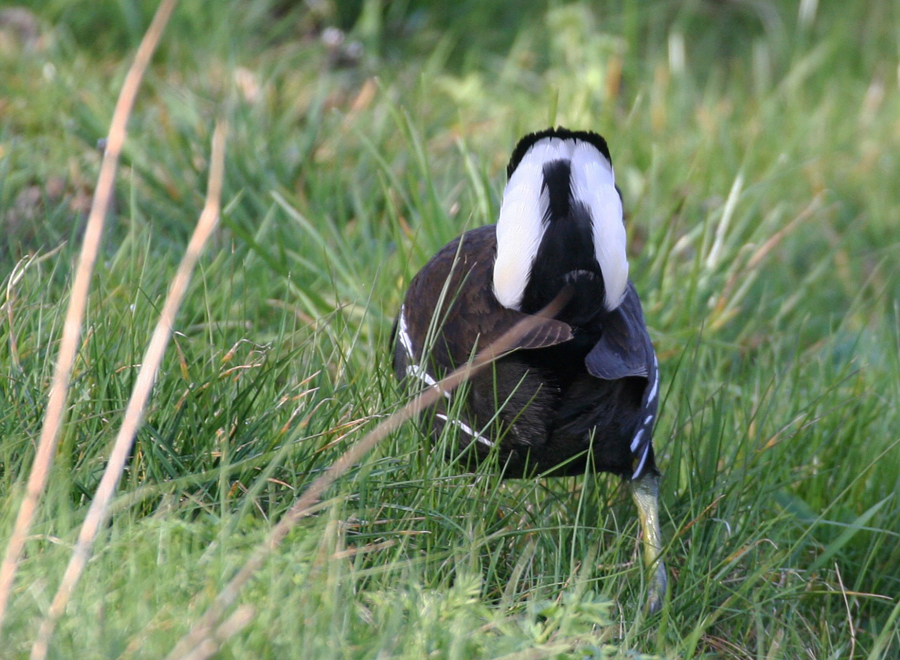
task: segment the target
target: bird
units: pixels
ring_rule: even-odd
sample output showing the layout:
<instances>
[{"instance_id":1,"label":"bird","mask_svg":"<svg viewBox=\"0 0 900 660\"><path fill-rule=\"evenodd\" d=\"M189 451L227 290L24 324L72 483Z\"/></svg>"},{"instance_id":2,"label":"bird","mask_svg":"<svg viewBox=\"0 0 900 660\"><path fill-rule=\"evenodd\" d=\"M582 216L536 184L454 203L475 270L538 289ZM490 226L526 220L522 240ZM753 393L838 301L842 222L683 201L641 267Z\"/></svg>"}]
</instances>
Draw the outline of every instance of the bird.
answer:
<instances>
[{"instance_id":1,"label":"bird","mask_svg":"<svg viewBox=\"0 0 900 660\"><path fill-rule=\"evenodd\" d=\"M659 367L636 288L629 277L623 205L606 139L591 131L553 127L523 136L512 152L497 223L468 230L438 251L411 280L393 327L393 370L399 379L422 388L439 388L440 379L473 359L474 355L525 319L535 326L488 367L474 374L464 388L444 392L429 410L432 433L438 436L446 425L457 428L458 448L469 460L482 461L495 452L504 478L612 473L626 481L639 514L645 565L650 573L646 607L652 614L662 607L667 586L659 521L659 471L655 462L652 437L659 401ZM558 309L552 317L542 316L553 303Z\"/></svg>"}]
</instances>

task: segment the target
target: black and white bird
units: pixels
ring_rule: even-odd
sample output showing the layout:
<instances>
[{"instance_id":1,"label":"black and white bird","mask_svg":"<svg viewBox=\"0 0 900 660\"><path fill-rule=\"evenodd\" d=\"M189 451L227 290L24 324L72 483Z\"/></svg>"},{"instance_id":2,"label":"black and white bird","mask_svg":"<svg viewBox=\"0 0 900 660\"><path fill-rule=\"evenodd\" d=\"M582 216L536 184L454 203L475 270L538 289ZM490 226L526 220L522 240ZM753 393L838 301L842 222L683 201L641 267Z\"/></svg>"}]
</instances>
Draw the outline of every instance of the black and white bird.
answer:
<instances>
[{"instance_id":1,"label":"black and white bird","mask_svg":"<svg viewBox=\"0 0 900 660\"><path fill-rule=\"evenodd\" d=\"M536 314L563 293L568 297L562 309L490 366L473 376L467 386L455 394L447 392L431 411L435 434L448 424L457 427L461 446L475 461L496 452L505 477L578 475L587 472L612 472L628 480L641 522L645 560L652 569L648 606L652 612L660 608L666 588L666 572L659 556L658 477L651 440L659 397L658 365L636 290L629 278L622 204L606 141L596 133L553 128L524 136L511 155L498 223L466 232L440 250L412 280L396 321L393 365L397 376L431 387L523 319ZM453 396L465 399L454 406Z\"/></svg>"}]
</instances>

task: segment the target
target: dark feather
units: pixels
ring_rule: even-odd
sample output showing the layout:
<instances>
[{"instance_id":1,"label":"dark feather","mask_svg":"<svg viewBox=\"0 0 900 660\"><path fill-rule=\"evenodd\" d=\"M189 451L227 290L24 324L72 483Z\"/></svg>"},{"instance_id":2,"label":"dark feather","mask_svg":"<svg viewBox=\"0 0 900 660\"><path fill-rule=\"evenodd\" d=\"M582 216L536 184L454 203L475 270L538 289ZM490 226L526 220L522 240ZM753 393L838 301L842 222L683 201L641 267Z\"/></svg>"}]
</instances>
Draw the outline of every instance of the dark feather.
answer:
<instances>
[{"instance_id":1,"label":"dark feather","mask_svg":"<svg viewBox=\"0 0 900 660\"><path fill-rule=\"evenodd\" d=\"M434 322L440 326L439 338L431 348L430 355L436 369L445 373L468 361L479 348L485 348L521 320L531 315L503 307L492 294L492 269L496 253L495 229L493 225L468 231L441 249L413 280L406 297L407 323L416 353L421 352ZM572 339L572 330L568 324L554 319L544 319L541 324L522 338L516 348L533 349L555 345Z\"/></svg>"},{"instance_id":2,"label":"dark feather","mask_svg":"<svg viewBox=\"0 0 900 660\"><path fill-rule=\"evenodd\" d=\"M604 316L602 324L602 333L598 342L588 354L585 360L588 372L595 377L607 380L615 380L628 377L648 377L652 365L654 353L651 341L646 328L639 299L633 285L629 284L624 300L619 307Z\"/></svg>"}]
</instances>

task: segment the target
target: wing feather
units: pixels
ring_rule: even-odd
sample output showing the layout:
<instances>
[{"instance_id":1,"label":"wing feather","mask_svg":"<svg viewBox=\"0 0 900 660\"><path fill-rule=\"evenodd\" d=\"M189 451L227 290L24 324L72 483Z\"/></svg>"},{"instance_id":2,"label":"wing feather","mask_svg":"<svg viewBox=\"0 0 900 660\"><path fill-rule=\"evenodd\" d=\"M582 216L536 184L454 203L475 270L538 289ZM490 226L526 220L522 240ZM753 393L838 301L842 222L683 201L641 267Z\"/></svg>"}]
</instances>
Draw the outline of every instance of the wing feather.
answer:
<instances>
[{"instance_id":1,"label":"wing feather","mask_svg":"<svg viewBox=\"0 0 900 660\"><path fill-rule=\"evenodd\" d=\"M643 315L639 297L633 285L630 281L622 304L604 318L601 338L586 357L585 364L589 373L595 377L607 380L615 380L628 377L637 377L645 379L640 410L640 420L630 445L634 467L632 479L637 479L642 475L652 448L652 433L658 406L658 363Z\"/></svg>"},{"instance_id":2,"label":"wing feather","mask_svg":"<svg viewBox=\"0 0 900 660\"><path fill-rule=\"evenodd\" d=\"M489 345L522 320L533 317L528 314L504 307L497 300L491 288L491 273L496 253L496 228L492 225L469 231L440 250L413 280L405 301L406 324L416 360L428 355L429 370L437 376L463 364L473 356L475 351ZM526 350L549 347L573 339L572 327L563 322L548 317L522 338L512 350Z\"/></svg>"}]
</instances>

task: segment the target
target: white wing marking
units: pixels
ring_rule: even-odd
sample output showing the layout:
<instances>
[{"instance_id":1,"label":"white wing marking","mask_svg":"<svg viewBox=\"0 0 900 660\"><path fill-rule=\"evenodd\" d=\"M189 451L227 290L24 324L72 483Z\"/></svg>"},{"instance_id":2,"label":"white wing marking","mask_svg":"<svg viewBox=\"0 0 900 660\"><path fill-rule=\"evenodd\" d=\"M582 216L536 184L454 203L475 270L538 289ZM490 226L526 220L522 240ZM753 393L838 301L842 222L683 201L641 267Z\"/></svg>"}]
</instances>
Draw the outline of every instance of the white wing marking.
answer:
<instances>
[{"instance_id":1,"label":"white wing marking","mask_svg":"<svg viewBox=\"0 0 900 660\"><path fill-rule=\"evenodd\" d=\"M460 420L456 419L451 419L446 415L442 413L438 413L436 416L446 422L459 428L478 442L483 444L492 448L494 443L477 433L466 424Z\"/></svg>"}]
</instances>

